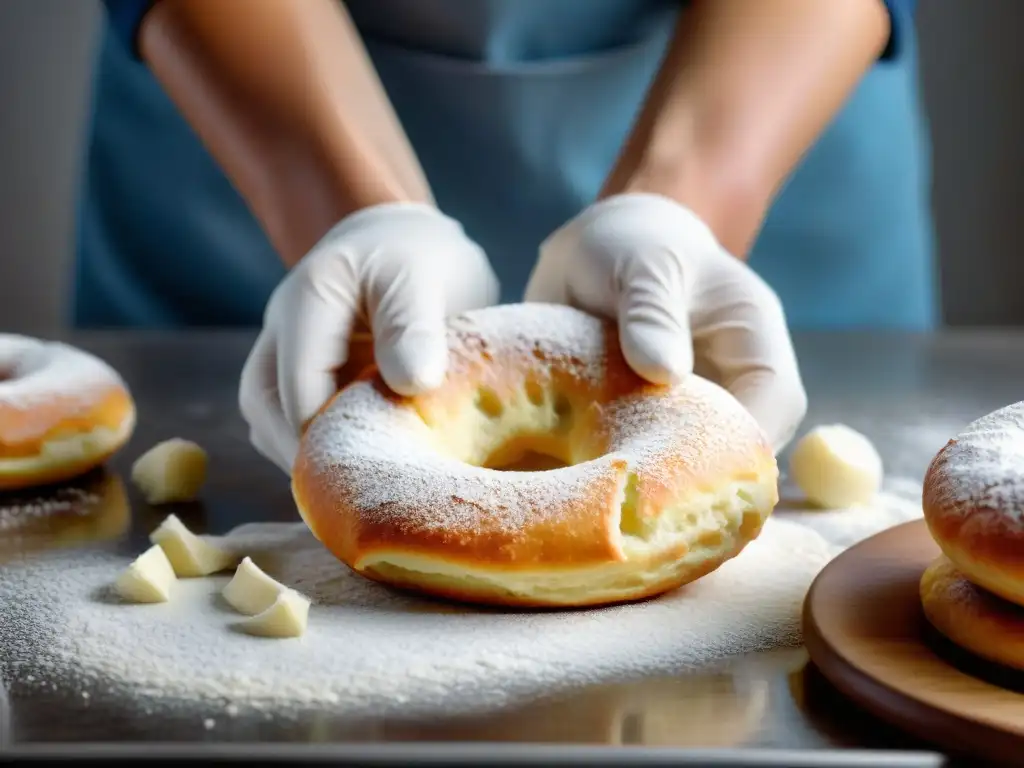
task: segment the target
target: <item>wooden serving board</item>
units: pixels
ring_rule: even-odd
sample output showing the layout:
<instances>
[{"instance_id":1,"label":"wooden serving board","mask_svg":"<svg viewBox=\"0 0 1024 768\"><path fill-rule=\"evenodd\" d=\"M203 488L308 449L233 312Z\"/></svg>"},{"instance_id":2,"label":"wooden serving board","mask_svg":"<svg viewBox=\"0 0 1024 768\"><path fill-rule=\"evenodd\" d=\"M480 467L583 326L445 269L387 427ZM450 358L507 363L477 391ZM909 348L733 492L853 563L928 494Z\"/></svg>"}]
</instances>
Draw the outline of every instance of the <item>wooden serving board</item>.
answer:
<instances>
[{"instance_id":1,"label":"wooden serving board","mask_svg":"<svg viewBox=\"0 0 1024 768\"><path fill-rule=\"evenodd\" d=\"M816 578L805 600L803 620L805 641L810 658L832 685L868 712L950 752L1001 762L1024 763L1024 674L979 660L940 638L924 618L917 589L924 569L940 553L923 520L897 525L854 546L833 560Z\"/></svg>"}]
</instances>

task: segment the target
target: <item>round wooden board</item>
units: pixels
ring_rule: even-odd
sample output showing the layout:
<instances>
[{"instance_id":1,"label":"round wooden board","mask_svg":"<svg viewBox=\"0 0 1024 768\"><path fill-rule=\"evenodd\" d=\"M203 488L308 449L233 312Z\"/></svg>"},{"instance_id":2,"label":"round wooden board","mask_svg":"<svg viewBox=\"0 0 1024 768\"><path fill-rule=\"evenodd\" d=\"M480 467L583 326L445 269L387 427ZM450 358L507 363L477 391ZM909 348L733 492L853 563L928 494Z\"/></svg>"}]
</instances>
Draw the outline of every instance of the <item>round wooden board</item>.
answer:
<instances>
[{"instance_id":1,"label":"round wooden board","mask_svg":"<svg viewBox=\"0 0 1024 768\"><path fill-rule=\"evenodd\" d=\"M919 598L919 580L925 568L940 553L923 520L897 525L847 550L825 567L812 584L804 604L804 636L809 656L831 684L870 713L948 751L1000 762L1020 763L1024 748L1024 674L973 658L936 635L924 617Z\"/></svg>"}]
</instances>

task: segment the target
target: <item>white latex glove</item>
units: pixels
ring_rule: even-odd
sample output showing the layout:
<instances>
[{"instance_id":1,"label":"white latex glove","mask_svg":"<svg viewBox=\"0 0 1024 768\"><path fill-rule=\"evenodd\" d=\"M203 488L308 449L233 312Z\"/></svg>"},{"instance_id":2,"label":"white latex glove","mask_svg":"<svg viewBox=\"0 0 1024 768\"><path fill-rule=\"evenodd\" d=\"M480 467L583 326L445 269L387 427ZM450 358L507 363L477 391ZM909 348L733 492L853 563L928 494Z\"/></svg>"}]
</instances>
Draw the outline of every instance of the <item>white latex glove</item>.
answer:
<instances>
[{"instance_id":1,"label":"white latex glove","mask_svg":"<svg viewBox=\"0 0 1024 768\"><path fill-rule=\"evenodd\" d=\"M337 225L294 267L274 291L266 308L263 328L243 368L239 393L239 407L250 428L250 439L257 450L290 475L303 426L336 391L334 371L347 360L349 338L361 315L367 318L374 337L374 358L387 385L399 394L410 395L441 385L447 368L445 316L496 303L499 283L482 249L467 237L460 224L427 205L402 203L377 206L357 212Z\"/></svg>"},{"instance_id":2,"label":"white latex glove","mask_svg":"<svg viewBox=\"0 0 1024 768\"><path fill-rule=\"evenodd\" d=\"M723 385L754 415L778 453L792 437L806 412L807 401L781 304L775 292L743 262L727 253L695 213L664 196L630 193L599 201L555 232L540 247L540 257L527 286L525 301L570 304L593 314L618 320L623 356L637 374L654 383L667 384L694 371Z\"/></svg>"}]
</instances>

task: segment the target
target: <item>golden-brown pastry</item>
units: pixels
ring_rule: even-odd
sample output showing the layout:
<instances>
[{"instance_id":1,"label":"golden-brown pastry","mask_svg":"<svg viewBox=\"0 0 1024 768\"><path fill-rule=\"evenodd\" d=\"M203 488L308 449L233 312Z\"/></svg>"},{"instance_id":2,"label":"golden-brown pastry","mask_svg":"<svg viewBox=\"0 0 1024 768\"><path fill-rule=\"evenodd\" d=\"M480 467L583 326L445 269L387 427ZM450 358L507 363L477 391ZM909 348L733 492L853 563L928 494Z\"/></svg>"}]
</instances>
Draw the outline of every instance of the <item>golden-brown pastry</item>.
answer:
<instances>
[{"instance_id":1,"label":"golden-brown pastry","mask_svg":"<svg viewBox=\"0 0 1024 768\"><path fill-rule=\"evenodd\" d=\"M756 536L778 500L778 469L771 446L750 414L725 389L694 375L675 387L652 386L635 375L622 357L614 325L565 306L522 304L477 310L449 319L449 372L440 389L411 399L390 392L372 366L327 403L303 435L292 478L294 497L309 528L339 559L369 578L434 595L467 601L526 606L574 606L613 603L658 594L705 575L739 553ZM554 457L567 466L542 471L502 471L531 453Z\"/></svg>"},{"instance_id":2,"label":"golden-brown pastry","mask_svg":"<svg viewBox=\"0 0 1024 768\"><path fill-rule=\"evenodd\" d=\"M0 334L0 490L10 490L60 482L82 474L101 464L122 447L132 434L135 424L135 407L129 392L119 375L105 362L86 352L65 344L16 335Z\"/></svg>"},{"instance_id":3,"label":"golden-brown pastry","mask_svg":"<svg viewBox=\"0 0 1024 768\"><path fill-rule=\"evenodd\" d=\"M926 473L923 490L923 514L933 538L950 561L972 582L1014 603L1024 605L1024 498L1024 401L997 410L973 422L943 447L933 459Z\"/></svg>"},{"instance_id":4,"label":"golden-brown pastry","mask_svg":"<svg viewBox=\"0 0 1024 768\"><path fill-rule=\"evenodd\" d=\"M920 582L920 595L925 616L936 630L958 646L984 659L1018 669L1024 669L1024 609L978 587L961 574L949 559L941 555L925 570Z\"/></svg>"}]
</instances>

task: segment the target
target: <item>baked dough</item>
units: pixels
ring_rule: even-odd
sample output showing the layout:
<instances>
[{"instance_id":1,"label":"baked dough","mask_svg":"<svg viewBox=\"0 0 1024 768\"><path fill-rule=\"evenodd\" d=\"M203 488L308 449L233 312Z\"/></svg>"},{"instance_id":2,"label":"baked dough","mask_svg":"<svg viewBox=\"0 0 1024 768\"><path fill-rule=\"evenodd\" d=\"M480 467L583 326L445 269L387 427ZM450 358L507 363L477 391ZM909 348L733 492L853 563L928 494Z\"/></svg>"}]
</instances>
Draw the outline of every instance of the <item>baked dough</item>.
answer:
<instances>
[{"instance_id":1,"label":"baked dough","mask_svg":"<svg viewBox=\"0 0 1024 768\"><path fill-rule=\"evenodd\" d=\"M866 436L843 424L829 424L815 427L802 437L795 446L789 462L789 475L811 503L822 508L838 509L869 504L879 491L883 477L883 464L877 449Z\"/></svg>"},{"instance_id":2,"label":"baked dough","mask_svg":"<svg viewBox=\"0 0 1024 768\"><path fill-rule=\"evenodd\" d=\"M971 583L947 557L941 555L925 570L920 582L920 593L924 614L935 629L956 645L984 659L1020 670L1024 670L1024 608L998 597Z\"/></svg>"},{"instance_id":3,"label":"baked dough","mask_svg":"<svg viewBox=\"0 0 1024 768\"><path fill-rule=\"evenodd\" d=\"M249 557L245 557L238 566L231 580L222 591L222 596L238 612L247 615L256 615L271 607L281 593L287 588L262 571Z\"/></svg>"},{"instance_id":4,"label":"baked dough","mask_svg":"<svg viewBox=\"0 0 1024 768\"><path fill-rule=\"evenodd\" d=\"M237 555L221 549L191 532L175 515L171 514L150 535L150 541L162 547L177 576L182 577L200 577L220 572L230 567L237 562Z\"/></svg>"},{"instance_id":5,"label":"baked dough","mask_svg":"<svg viewBox=\"0 0 1024 768\"><path fill-rule=\"evenodd\" d=\"M120 574L114 585L116 592L127 601L138 603L155 603L168 601L177 577L163 549L157 545L153 545L137 558Z\"/></svg>"},{"instance_id":6,"label":"baked dough","mask_svg":"<svg viewBox=\"0 0 1024 768\"><path fill-rule=\"evenodd\" d=\"M249 635L271 638L290 638L302 636L306 632L310 602L306 597L291 589L283 589L278 595L272 605L262 612L239 623L238 628Z\"/></svg>"},{"instance_id":7,"label":"baked dough","mask_svg":"<svg viewBox=\"0 0 1024 768\"><path fill-rule=\"evenodd\" d=\"M155 505L176 502L187 502L195 500L206 479L208 458L205 450L194 442L180 438L173 438L156 444L134 462L131 473L132 481L143 494L149 504Z\"/></svg>"},{"instance_id":8,"label":"baked dough","mask_svg":"<svg viewBox=\"0 0 1024 768\"><path fill-rule=\"evenodd\" d=\"M126 443L134 431L136 417L135 404L124 381L114 369L96 356L66 344L13 334L0 334L0 490L13 490L58 483L77 477L102 464Z\"/></svg>"},{"instance_id":9,"label":"baked dough","mask_svg":"<svg viewBox=\"0 0 1024 768\"><path fill-rule=\"evenodd\" d=\"M1024 401L991 412L971 423L936 454L925 475L922 500L924 517L934 540L956 568L972 582L1014 603L1024 605L1024 502Z\"/></svg>"},{"instance_id":10,"label":"baked dough","mask_svg":"<svg viewBox=\"0 0 1024 768\"><path fill-rule=\"evenodd\" d=\"M315 536L342 561L368 578L433 595L475 602L527 606L574 606L606 604L656 595L705 575L739 553L756 536L778 500L778 470L770 444L750 414L725 389L694 375L675 387L654 386L638 378L621 355L615 325L566 306L525 304L493 307L453 317L448 322L449 370L443 386L420 397L402 398L391 392L371 366L326 404L303 434L291 482L298 509ZM568 466L546 471L502 471L531 452L552 456Z\"/></svg>"}]
</instances>

